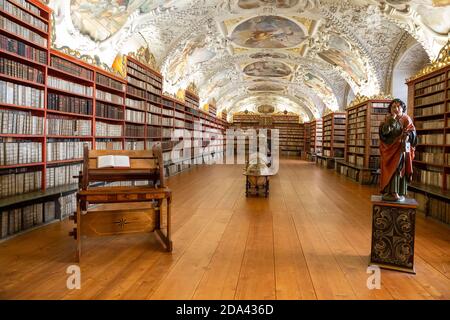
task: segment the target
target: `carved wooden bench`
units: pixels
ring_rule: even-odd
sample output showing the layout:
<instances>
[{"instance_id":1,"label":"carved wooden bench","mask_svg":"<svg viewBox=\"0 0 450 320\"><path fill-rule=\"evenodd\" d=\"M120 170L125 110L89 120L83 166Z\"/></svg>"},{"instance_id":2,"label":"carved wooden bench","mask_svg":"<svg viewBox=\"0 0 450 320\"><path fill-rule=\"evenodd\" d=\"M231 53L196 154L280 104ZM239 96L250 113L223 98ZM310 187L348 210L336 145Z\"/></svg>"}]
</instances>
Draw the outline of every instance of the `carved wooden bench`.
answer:
<instances>
[{"instance_id":1,"label":"carved wooden bench","mask_svg":"<svg viewBox=\"0 0 450 320\"><path fill-rule=\"evenodd\" d=\"M71 218L76 226L69 234L77 240L76 260L80 261L81 254L82 238L92 236L112 235L154 231L163 243L167 251L172 251L171 230L171 190L165 186L161 145L157 145L151 150L130 151L120 150L88 150L88 146L84 145L84 161L82 170L79 177L79 190L77 194L77 211ZM89 204L124 203L129 202L151 202L153 206L145 212L136 212L136 210L94 211L88 209ZM97 168L98 157L105 155L124 155L130 158L130 168ZM94 182L112 182L139 180L148 181L148 185L130 186L89 186ZM165 198L167 203L166 218L166 234L162 231L161 222L163 217L162 206Z\"/></svg>"}]
</instances>

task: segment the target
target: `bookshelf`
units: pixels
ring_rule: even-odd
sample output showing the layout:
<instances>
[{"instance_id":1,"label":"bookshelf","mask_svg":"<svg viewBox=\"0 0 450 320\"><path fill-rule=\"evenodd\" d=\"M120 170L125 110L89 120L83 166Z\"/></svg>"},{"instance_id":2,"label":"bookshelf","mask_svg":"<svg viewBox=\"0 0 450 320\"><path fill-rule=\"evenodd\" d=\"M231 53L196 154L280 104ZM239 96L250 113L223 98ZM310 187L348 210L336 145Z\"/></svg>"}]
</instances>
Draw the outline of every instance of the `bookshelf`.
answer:
<instances>
[{"instance_id":1,"label":"bookshelf","mask_svg":"<svg viewBox=\"0 0 450 320\"><path fill-rule=\"evenodd\" d=\"M0 199L34 191L45 189L45 180L46 168L45 164L46 140L47 70L49 56L50 36L50 25L49 21L51 10L42 5L37 1L12 1L2 0L0 4L0 121L0 178L1 186Z\"/></svg>"},{"instance_id":2,"label":"bookshelf","mask_svg":"<svg viewBox=\"0 0 450 320\"><path fill-rule=\"evenodd\" d=\"M185 103L168 97L163 98L173 103L168 107L163 106L162 85L162 76L133 57L127 57L127 75L124 79L76 58L50 48L51 27L50 20L51 10L37 0L0 0L0 133L0 239L7 238L23 231L48 223L53 219L62 219L74 210L75 193L77 186L74 176L78 175L82 162L82 145L87 142L91 148L116 150L123 149L147 149L157 142L163 142L166 151L165 156L170 161L170 153L174 144L170 139L171 130L175 128L175 111L183 115L183 128L194 131L194 121L199 121L198 96L188 93ZM208 127L223 131L227 123L207 114L204 121ZM190 165L177 163L176 169L167 168L167 174L175 174Z\"/></svg>"},{"instance_id":3,"label":"bookshelf","mask_svg":"<svg viewBox=\"0 0 450 320\"><path fill-rule=\"evenodd\" d=\"M344 112L343 112L334 112L322 117L323 125L323 135L322 148L323 154L319 156L317 154L316 159L317 163L324 167L329 168L334 168L335 164L335 160L340 160L344 158L345 144L346 115Z\"/></svg>"},{"instance_id":4,"label":"bookshelf","mask_svg":"<svg viewBox=\"0 0 450 320\"><path fill-rule=\"evenodd\" d=\"M308 122L304 124L304 141L305 145L303 153L303 158L310 160L312 159L311 150L310 152L311 146L311 126L312 122Z\"/></svg>"},{"instance_id":5,"label":"bookshelf","mask_svg":"<svg viewBox=\"0 0 450 320\"><path fill-rule=\"evenodd\" d=\"M314 160L317 155L321 155L322 153L322 146L323 132L322 119L317 119L312 121L310 126L311 136L310 148L310 152L313 157L312 160Z\"/></svg>"},{"instance_id":6,"label":"bookshelf","mask_svg":"<svg viewBox=\"0 0 450 320\"><path fill-rule=\"evenodd\" d=\"M257 129L261 128L272 129L279 129L279 147L280 155L289 156L300 156L301 152L305 150L305 128L303 123L299 123L299 116L291 114L275 114L268 116L250 113L238 113L233 115L233 125L235 128L250 129L252 128Z\"/></svg>"},{"instance_id":7,"label":"bookshelf","mask_svg":"<svg viewBox=\"0 0 450 320\"><path fill-rule=\"evenodd\" d=\"M387 99L361 99L361 101L356 100L346 108L347 122L345 152L345 158L336 162L336 171L362 184L369 184L375 181L374 175L380 167L379 136L379 127L388 113L388 106L391 100Z\"/></svg>"},{"instance_id":8,"label":"bookshelf","mask_svg":"<svg viewBox=\"0 0 450 320\"><path fill-rule=\"evenodd\" d=\"M409 191L418 199L420 204L427 215L446 223L450 223L450 196L449 192L450 186L450 66L446 63L440 63L447 61L450 44L449 42L441 51L439 59L422 70L414 77L407 82L408 88L408 104L411 108L410 113L417 131L418 139L413 166L413 182L409 187Z\"/></svg>"}]
</instances>

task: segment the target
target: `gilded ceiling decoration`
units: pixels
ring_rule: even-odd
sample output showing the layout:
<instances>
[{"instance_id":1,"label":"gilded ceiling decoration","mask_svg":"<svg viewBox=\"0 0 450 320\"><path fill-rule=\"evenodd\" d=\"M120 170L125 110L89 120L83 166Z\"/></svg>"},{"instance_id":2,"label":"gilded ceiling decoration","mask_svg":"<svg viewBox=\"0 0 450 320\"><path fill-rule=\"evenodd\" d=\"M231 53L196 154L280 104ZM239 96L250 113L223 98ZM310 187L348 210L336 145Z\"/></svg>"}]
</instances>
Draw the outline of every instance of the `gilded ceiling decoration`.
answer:
<instances>
[{"instance_id":1,"label":"gilded ceiling decoration","mask_svg":"<svg viewBox=\"0 0 450 320\"><path fill-rule=\"evenodd\" d=\"M267 48L271 49L280 48L288 48L298 46L305 38L305 33L299 25L292 21L283 17L277 16L269 15L267 16L262 16L254 17L239 24L233 31L230 36L230 40L234 42L236 45L247 48Z\"/></svg>"},{"instance_id":2,"label":"gilded ceiling decoration","mask_svg":"<svg viewBox=\"0 0 450 320\"><path fill-rule=\"evenodd\" d=\"M183 91L192 83L196 84L201 105L205 105L214 99L218 110L232 113L245 110L257 112L259 106L272 106L275 112L286 110L300 115L303 121L322 116L326 110L343 110L348 96L371 96L390 89L390 78L394 66L406 40L411 39L423 47L431 60L437 58L440 50L447 42L450 29L450 6L448 1L416 0L344 0L98 0L50 0L49 4L54 11L55 31L53 46L77 53L81 57L88 57L97 63L120 68L123 59L116 59L132 52L145 56L150 64L164 76L163 90L172 97ZM409 67L405 61L401 67Z\"/></svg>"}]
</instances>

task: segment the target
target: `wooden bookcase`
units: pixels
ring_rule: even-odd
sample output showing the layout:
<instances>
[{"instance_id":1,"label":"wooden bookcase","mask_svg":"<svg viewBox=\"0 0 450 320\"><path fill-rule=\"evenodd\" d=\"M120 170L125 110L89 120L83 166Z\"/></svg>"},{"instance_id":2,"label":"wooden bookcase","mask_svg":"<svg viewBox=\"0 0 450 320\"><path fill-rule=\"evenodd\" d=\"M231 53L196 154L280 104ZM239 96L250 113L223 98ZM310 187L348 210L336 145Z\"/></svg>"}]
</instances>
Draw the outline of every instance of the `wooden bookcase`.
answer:
<instances>
[{"instance_id":1,"label":"wooden bookcase","mask_svg":"<svg viewBox=\"0 0 450 320\"><path fill-rule=\"evenodd\" d=\"M250 114L240 113L233 115L233 127L236 129L240 128L244 130L249 129L275 129L279 130L279 149L280 155L287 156L300 156L301 152L305 150L305 137L304 124L299 122L299 115L278 115L278 114L267 116L263 116L259 114ZM268 131L269 136L272 134Z\"/></svg>"},{"instance_id":2,"label":"wooden bookcase","mask_svg":"<svg viewBox=\"0 0 450 320\"><path fill-rule=\"evenodd\" d=\"M344 158L345 144L345 138L346 116L345 112L334 112L327 115L323 116L322 120L323 122L323 137L322 148L323 152L322 155L316 155L317 163L324 167L329 168L334 168L335 164L335 160L340 160Z\"/></svg>"},{"instance_id":3,"label":"wooden bookcase","mask_svg":"<svg viewBox=\"0 0 450 320\"><path fill-rule=\"evenodd\" d=\"M316 119L311 122L311 141L310 150L311 154L315 157L317 155L322 155L323 133L323 124L322 119Z\"/></svg>"},{"instance_id":4,"label":"wooden bookcase","mask_svg":"<svg viewBox=\"0 0 450 320\"><path fill-rule=\"evenodd\" d=\"M386 100L370 99L349 106L346 111L347 119L346 139L345 150L345 158L336 162L336 171L349 177L362 184L369 184L376 181L375 176L380 166L379 137L379 127L388 113L388 106L391 100Z\"/></svg>"},{"instance_id":5,"label":"wooden bookcase","mask_svg":"<svg viewBox=\"0 0 450 320\"><path fill-rule=\"evenodd\" d=\"M418 136L418 142L413 163L413 182L409 187L409 191L417 197L426 214L446 223L450 223L450 167L450 65L445 67L432 67L431 72L423 72L423 75L417 76L408 82L409 100L409 106L413 105L412 115ZM439 56L443 59L448 59L448 53L450 47L448 43L442 50ZM435 65L439 66L439 60Z\"/></svg>"},{"instance_id":6,"label":"wooden bookcase","mask_svg":"<svg viewBox=\"0 0 450 320\"><path fill-rule=\"evenodd\" d=\"M304 123L299 123L299 115L271 115L272 123L271 128L279 130L279 139L280 155L287 156L300 156L301 152L305 150L305 127Z\"/></svg>"},{"instance_id":7,"label":"wooden bookcase","mask_svg":"<svg viewBox=\"0 0 450 320\"><path fill-rule=\"evenodd\" d=\"M4 26L0 30L0 217L0 239L68 215L75 210L74 193L77 189L77 180L73 178L81 169L83 143L88 142L93 149L148 149L156 142L162 142L168 158L173 146L169 132L174 128L174 110L183 115L183 128L193 132L195 120L199 122L198 97L188 93L185 103L165 96L163 101L170 101L170 107L163 103L161 75L132 57L127 57L127 80L71 56L50 48L51 34L51 9L36 0L17 1L5 0L0 8L0 19ZM209 127L224 130L226 122L208 115L204 120ZM178 164L177 169L166 173L174 174L187 164ZM168 119L169 126L163 123L162 118Z\"/></svg>"},{"instance_id":8,"label":"wooden bookcase","mask_svg":"<svg viewBox=\"0 0 450 320\"><path fill-rule=\"evenodd\" d=\"M306 122L308 123L304 123L304 146L303 155L302 155L304 159L310 160L312 159L312 155L310 150L311 148L311 130L312 122Z\"/></svg>"}]
</instances>

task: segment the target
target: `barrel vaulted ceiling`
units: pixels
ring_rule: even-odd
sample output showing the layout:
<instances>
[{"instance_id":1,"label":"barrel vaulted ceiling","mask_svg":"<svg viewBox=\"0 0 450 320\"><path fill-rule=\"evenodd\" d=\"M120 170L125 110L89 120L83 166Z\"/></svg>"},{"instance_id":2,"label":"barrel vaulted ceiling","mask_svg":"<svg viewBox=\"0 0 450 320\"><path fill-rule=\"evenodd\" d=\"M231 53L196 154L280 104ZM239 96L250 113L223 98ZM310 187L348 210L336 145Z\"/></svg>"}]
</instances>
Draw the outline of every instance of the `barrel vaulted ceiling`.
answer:
<instances>
[{"instance_id":1,"label":"barrel vaulted ceiling","mask_svg":"<svg viewBox=\"0 0 450 320\"><path fill-rule=\"evenodd\" d=\"M371 0L338 1L330 0L67 0L50 0L49 4L55 11L56 35L54 45L78 50L82 54L97 56L102 62L111 65L117 54L126 54L143 46L148 46L165 81L163 90L173 95L193 82L197 86L202 105L214 100L218 109L233 112L247 110L256 112L259 105L272 105L277 112L286 110L300 114L304 121L319 117L327 110L343 109L349 95L361 94L367 96L388 91L393 61L406 40L415 39L431 59L436 57L440 49L447 41L450 28L450 1L404 0L379 1Z\"/></svg>"}]
</instances>

